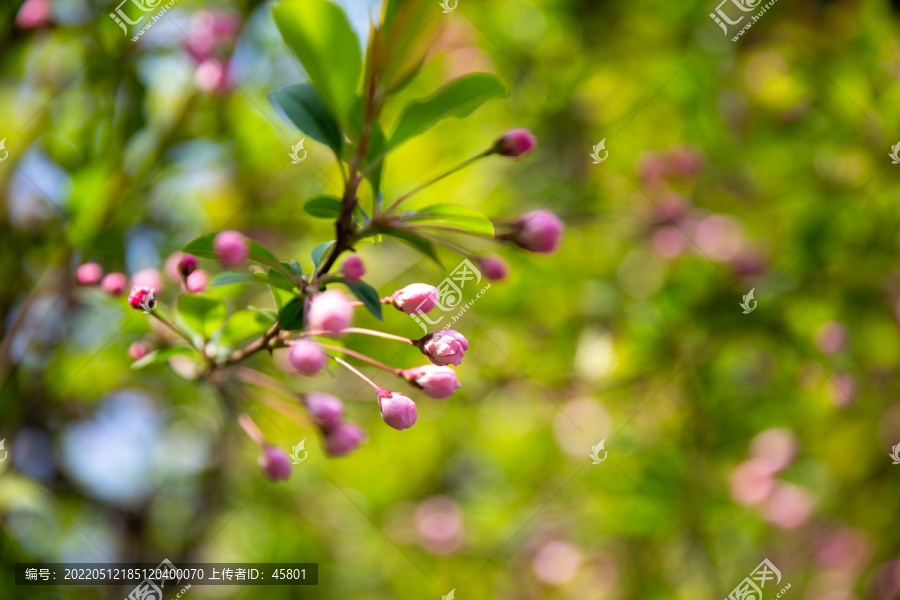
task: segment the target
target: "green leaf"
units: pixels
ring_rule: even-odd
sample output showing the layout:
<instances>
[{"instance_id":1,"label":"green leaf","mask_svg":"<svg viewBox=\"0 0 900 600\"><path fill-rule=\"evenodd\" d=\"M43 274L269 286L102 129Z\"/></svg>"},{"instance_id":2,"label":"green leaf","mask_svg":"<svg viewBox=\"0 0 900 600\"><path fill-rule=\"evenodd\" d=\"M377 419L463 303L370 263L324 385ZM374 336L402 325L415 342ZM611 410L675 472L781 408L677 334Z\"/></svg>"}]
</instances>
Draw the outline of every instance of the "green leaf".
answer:
<instances>
[{"instance_id":1,"label":"green leaf","mask_svg":"<svg viewBox=\"0 0 900 600\"><path fill-rule=\"evenodd\" d=\"M490 219L480 212L465 206L454 204L437 204L420 209L411 216L404 217L404 221L415 222L422 222L437 221L447 223L456 227L461 230L483 237L494 238L494 228Z\"/></svg>"},{"instance_id":2,"label":"green leaf","mask_svg":"<svg viewBox=\"0 0 900 600\"><path fill-rule=\"evenodd\" d=\"M213 242L217 233L212 233L200 236L189 242L181 249L184 253L193 255L199 258L210 259L217 259L213 246Z\"/></svg>"},{"instance_id":3,"label":"green leaf","mask_svg":"<svg viewBox=\"0 0 900 600\"><path fill-rule=\"evenodd\" d=\"M268 272L267 280L270 285L289 291L293 291L295 287L294 283L283 273L275 268L271 268Z\"/></svg>"},{"instance_id":4,"label":"green leaf","mask_svg":"<svg viewBox=\"0 0 900 600\"><path fill-rule=\"evenodd\" d=\"M442 120L452 116L461 118L467 116L489 99L505 94L506 90L501 81L492 75L484 73L473 73L459 78L451 82L426 99L411 102L404 110L387 146L388 150L394 148L407 140L428 130Z\"/></svg>"},{"instance_id":5,"label":"green leaf","mask_svg":"<svg viewBox=\"0 0 900 600\"><path fill-rule=\"evenodd\" d=\"M359 42L342 10L336 5L325 0L287 0L274 6L274 19L286 43L302 64L325 105L329 107L332 114L339 114L356 94L362 70L362 57Z\"/></svg>"},{"instance_id":6,"label":"green leaf","mask_svg":"<svg viewBox=\"0 0 900 600\"><path fill-rule=\"evenodd\" d=\"M370 55L374 58L373 66L388 94L396 93L414 79L426 62L430 51L446 22L445 15L433 9L433 0L388 0L384 6L383 25L370 34Z\"/></svg>"},{"instance_id":7,"label":"green leaf","mask_svg":"<svg viewBox=\"0 0 900 600\"><path fill-rule=\"evenodd\" d=\"M299 277L303 276L303 271L302 267L297 260L293 259L288 263L282 260L281 264L287 269L292 272Z\"/></svg>"},{"instance_id":8,"label":"green leaf","mask_svg":"<svg viewBox=\"0 0 900 600\"><path fill-rule=\"evenodd\" d=\"M216 259L218 258L214 250L214 240L219 232L202 235L196 238L185 245L182 249L184 253L193 255L199 258L210 259ZM271 266L275 266L279 265L279 261L270 251L254 240L247 238L249 249L249 254L248 259L254 262Z\"/></svg>"},{"instance_id":9,"label":"green leaf","mask_svg":"<svg viewBox=\"0 0 900 600\"><path fill-rule=\"evenodd\" d=\"M281 308L278 314L278 320L280 329L288 331L298 330L303 328L304 322L303 298L295 297Z\"/></svg>"},{"instance_id":10,"label":"green leaf","mask_svg":"<svg viewBox=\"0 0 900 600\"><path fill-rule=\"evenodd\" d=\"M169 358L178 355L196 355L196 352L190 348L182 346L170 347L152 351L131 364L130 368L136 370L141 369L149 365L167 362Z\"/></svg>"},{"instance_id":11,"label":"green leaf","mask_svg":"<svg viewBox=\"0 0 900 600\"><path fill-rule=\"evenodd\" d=\"M433 260L443 269L443 266L433 243L413 232L401 229L388 227L381 227L378 231L384 234L401 240L412 246Z\"/></svg>"},{"instance_id":12,"label":"green leaf","mask_svg":"<svg viewBox=\"0 0 900 600\"><path fill-rule=\"evenodd\" d=\"M275 318L258 310L244 309L233 314L228 320L222 332L220 339L221 343L233 346L251 337L257 337L269 329L275 322Z\"/></svg>"},{"instance_id":13,"label":"green leaf","mask_svg":"<svg viewBox=\"0 0 900 600\"><path fill-rule=\"evenodd\" d=\"M363 281L359 280L354 282L348 281L343 282L351 291L378 320L383 320L382 313L382 306L380 301L380 297L376 289Z\"/></svg>"},{"instance_id":14,"label":"green leaf","mask_svg":"<svg viewBox=\"0 0 900 600\"><path fill-rule=\"evenodd\" d=\"M224 302L198 295L181 295L178 299L177 306L179 314L188 327L206 339L226 321L227 312Z\"/></svg>"},{"instance_id":15,"label":"green leaf","mask_svg":"<svg viewBox=\"0 0 900 600\"><path fill-rule=\"evenodd\" d=\"M312 198L305 203L303 207L305 211L313 217L325 219L335 219L339 216L341 209L341 200L335 196L327 195L320 195Z\"/></svg>"},{"instance_id":16,"label":"green leaf","mask_svg":"<svg viewBox=\"0 0 900 600\"><path fill-rule=\"evenodd\" d=\"M322 102L312 85L308 83L302 83L283 87L269 95L271 103L282 113L284 118L294 124L299 130L315 140L332 148L336 154L340 155L343 140L339 124L336 119L328 110Z\"/></svg>"},{"instance_id":17,"label":"green leaf","mask_svg":"<svg viewBox=\"0 0 900 600\"><path fill-rule=\"evenodd\" d=\"M251 283L259 283L258 279L249 273L237 272L222 272L213 276L210 280L207 286L208 289L212 289L229 285Z\"/></svg>"},{"instance_id":18,"label":"green leaf","mask_svg":"<svg viewBox=\"0 0 900 600\"><path fill-rule=\"evenodd\" d=\"M315 267L318 267L323 257L328 250L335 244L334 240L317 245L312 251L310 255Z\"/></svg>"}]
</instances>

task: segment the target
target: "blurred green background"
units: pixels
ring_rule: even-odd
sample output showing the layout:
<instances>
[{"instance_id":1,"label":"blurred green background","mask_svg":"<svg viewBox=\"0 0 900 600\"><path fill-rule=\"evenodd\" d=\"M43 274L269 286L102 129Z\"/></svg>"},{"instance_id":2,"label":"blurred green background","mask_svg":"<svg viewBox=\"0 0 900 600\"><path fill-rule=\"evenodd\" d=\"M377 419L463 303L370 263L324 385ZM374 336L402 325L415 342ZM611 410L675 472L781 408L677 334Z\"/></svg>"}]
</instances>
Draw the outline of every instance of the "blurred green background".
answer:
<instances>
[{"instance_id":1,"label":"blurred green background","mask_svg":"<svg viewBox=\"0 0 900 600\"><path fill-rule=\"evenodd\" d=\"M302 135L275 113L266 94L304 78L275 29L270 3L180 0L135 43L107 16L115 7L96 0L30 0L26 16L16 1L0 6L0 133L9 156L0 164L2 311L0 433L10 457L0 465L0 598L123 598L129 588L14 587L11 564L26 561L318 562L318 587L197 587L188 598L439 598L455 588L455 598L652 599L724 598L766 557L780 569L783 580L763 595L822 600L900 598L900 470L888 455L900 439L900 354L895 307L900 296L900 182L888 154L900 135L900 2L780 0L735 43L709 17L715 1L460 0L454 12L434 15L448 22L432 61L385 111L390 123L406 103L469 71L492 72L511 90L464 120L450 119L389 156L382 186L388 201L486 147L508 127L528 126L540 140L537 151L518 161L489 159L422 192L415 203L457 202L502 219L545 206L568 223L561 250L550 257L501 248L512 275L488 291L455 326L472 344L457 372L464 387L446 401L417 397L419 421L401 433L382 424L372 393L347 377L292 378L263 354L250 362L298 391L327 390L351 402L346 411L370 436L362 449L340 460L325 457L314 428L286 419L267 406L262 389L246 388L239 400L273 442L286 449L305 438L309 457L285 483L268 484L256 466L256 451L208 387L190 382L163 365L133 372L126 349L149 334L148 321L119 302L73 285L74 267L88 259L127 273L158 267L194 236L224 228L237 229L309 268L308 250L332 235L330 222L313 219L299 208L311 195L339 193L340 173L327 148L307 139L308 159L293 166L287 154ZM447 274L413 250L387 242L360 248L372 282L383 296L412 282L439 283ZM210 35L202 11L226 11L240 27L215 50L228 65L229 81L219 79L186 51L186 37ZM354 338L351 346L401 368L422 364L415 350ZM362 40L378 2L342 2ZM416 323L391 310L383 328L399 335L416 335ZM596 466L587 455L602 439L609 457ZM594 165L589 152L603 139L610 157ZM269 307L271 299L248 290L239 301ZM753 288L758 307L744 315L738 303ZM374 327L375 320L358 310L357 324Z\"/></svg>"}]
</instances>

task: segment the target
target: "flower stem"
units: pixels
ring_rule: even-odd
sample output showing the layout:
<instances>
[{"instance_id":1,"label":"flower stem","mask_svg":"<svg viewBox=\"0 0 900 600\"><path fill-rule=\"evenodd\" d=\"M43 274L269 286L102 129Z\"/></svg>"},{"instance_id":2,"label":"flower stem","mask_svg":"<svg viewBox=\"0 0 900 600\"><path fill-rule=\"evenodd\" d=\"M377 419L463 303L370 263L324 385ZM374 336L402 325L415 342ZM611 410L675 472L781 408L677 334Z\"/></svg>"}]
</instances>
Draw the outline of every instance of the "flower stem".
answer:
<instances>
[{"instance_id":1,"label":"flower stem","mask_svg":"<svg viewBox=\"0 0 900 600\"><path fill-rule=\"evenodd\" d=\"M372 387L377 391L382 391L380 387L351 365L345 361L341 359L330 354L326 354L331 358L355 374Z\"/></svg>"},{"instance_id":2,"label":"flower stem","mask_svg":"<svg viewBox=\"0 0 900 600\"><path fill-rule=\"evenodd\" d=\"M265 446L267 442L263 433L247 413L240 413L237 417L238 423L251 439L260 446Z\"/></svg>"},{"instance_id":3,"label":"flower stem","mask_svg":"<svg viewBox=\"0 0 900 600\"><path fill-rule=\"evenodd\" d=\"M385 212L390 212L397 208L403 201L409 198L433 184L457 172L479 160L494 153L493 149L490 149L466 160L444 173L420 185L394 201Z\"/></svg>"},{"instance_id":4,"label":"flower stem","mask_svg":"<svg viewBox=\"0 0 900 600\"><path fill-rule=\"evenodd\" d=\"M383 338L410 344L414 344L411 339L373 330L351 327L343 330L339 333L355 333ZM333 332L312 330L305 332L301 335L313 337L333 335Z\"/></svg>"},{"instance_id":5,"label":"flower stem","mask_svg":"<svg viewBox=\"0 0 900 600\"><path fill-rule=\"evenodd\" d=\"M319 345L324 349L335 352L339 352L357 359L399 376L402 376L402 369L392 367L355 351L344 348L322 344Z\"/></svg>"}]
</instances>

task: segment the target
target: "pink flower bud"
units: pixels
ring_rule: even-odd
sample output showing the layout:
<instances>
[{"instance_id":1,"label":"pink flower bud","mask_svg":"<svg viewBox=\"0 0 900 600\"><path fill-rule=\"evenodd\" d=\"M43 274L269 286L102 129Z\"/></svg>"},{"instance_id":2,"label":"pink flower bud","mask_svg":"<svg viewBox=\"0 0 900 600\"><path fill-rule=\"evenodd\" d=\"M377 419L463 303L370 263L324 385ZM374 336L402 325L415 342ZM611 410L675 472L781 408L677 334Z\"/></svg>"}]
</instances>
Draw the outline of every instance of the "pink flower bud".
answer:
<instances>
[{"instance_id":1,"label":"pink flower bud","mask_svg":"<svg viewBox=\"0 0 900 600\"><path fill-rule=\"evenodd\" d=\"M406 286L400 290L395 291L390 300L395 307L406 314L427 314L434 308L439 299L439 293L436 287L427 284L419 283Z\"/></svg>"},{"instance_id":2,"label":"pink flower bud","mask_svg":"<svg viewBox=\"0 0 900 600\"><path fill-rule=\"evenodd\" d=\"M326 432L326 452L331 456L343 456L355 450L362 442L365 438L365 434L359 427L354 424L346 422L341 422L335 427Z\"/></svg>"},{"instance_id":3,"label":"pink flower bud","mask_svg":"<svg viewBox=\"0 0 900 600\"><path fill-rule=\"evenodd\" d=\"M564 231L564 223L550 211L544 209L526 213L520 216L517 221L517 230L515 234L515 242L524 249L539 253L552 253L557 249L561 235Z\"/></svg>"},{"instance_id":4,"label":"pink flower bud","mask_svg":"<svg viewBox=\"0 0 900 600\"><path fill-rule=\"evenodd\" d=\"M213 243L214 251L221 262L225 265L231 267L237 267L244 263L249 255L249 245L246 238L239 232L230 230L221 232L216 235Z\"/></svg>"},{"instance_id":5,"label":"pink flower bud","mask_svg":"<svg viewBox=\"0 0 900 600\"><path fill-rule=\"evenodd\" d=\"M183 254L178 262L178 270L181 275L186 278L197 269L197 260L195 256L187 254Z\"/></svg>"},{"instance_id":6,"label":"pink flower bud","mask_svg":"<svg viewBox=\"0 0 900 600\"><path fill-rule=\"evenodd\" d=\"M494 151L502 156L518 157L530 152L537 144L537 139L530 130L523 128L515 128L506 132L495 144Z\"/></svg>"},{"instance_id":7,"label":"pink flower bud","mask_svg":"<svg viewBox=\"0 0 900 600\"><path fill-rule=\"evenodd\" d=\"M142 310L152 310L155 308L156 302L154 290L146 287L135 286L132 289L128 297L128 303L132 308Z\"/></svg>"},{"instance_id":8,"label":"pink flower bud","mask_svg":"<svg viewBox=\"0 0 900 600\"><path fill-rule=\"evenodd\" d=\"M509 269L508 265L505 260L504 260L498 256L486 256L481 259L480 264L483 273L489 280L496 281L502 281L507 277Z\"/></svg>"},{"instance_id":9,"label":"pink flower bud","mask_svg":"<svg viewBox=\"0 0 900 600\"><path fill-rule=\"evenodd\" d=\"M286 452L279 448L271 445L265 445L263 449L258 461L260 467L267 478L273 481L285 480L289 478L292 470L290 460Z\"/></svg>"},{"instance_id":10,"label":"pink flower bud","mask_svg":"<svg viewBox=\"0 0 900 600\"><path fill-rule=\"evenodd\" d=\"M319 344L313 341L305 340L299 340L292 344L288 354L288 363L293 370L298 373L307 376L312 376L319 372L325 366L326 356Z\"/></svg>"},{"instance_id":11,"label":"pink flower bud","mask_svg":"<svg viewBox=\"0 0 900 600\"><path fill-rule=\"evenodd\" d=\"M198 293L203 292L210 278L210 274L206 271L202 269L199 269L186 276L185 283L185 287L189 293Z\"/></svg>"},{"instance_id":12,"label":"pink flower bud","mask_svg":"<svg viewBox=\"0 0 900 600\"><path fill-rule=\"evenodd\" d=\"M111 295L118 295L123 293L127 280L126 276L122 273L114 272L115 273L110 273L103 278L100 285L103 291Z\"/></svg>"},{"instance_id":13,"label":"pink flower bud","mask_svg":"<svg viewBox=\"0 0 900 600\"><path fill-rule=\"evenodd\" d=\"M410 398L403 394L386 390L380 390L378 393L378 401L381 415L386 424L396 429L401 430L409 428L413 426L417 418L417 413L415 404Z\"/></svg>"},{"instance_id":14,"label":"pink flower bud","mask_svg":"<svg viewBox=\"0 0 900 600\"><path fill-rule=\"evenodd\" d=\"M365 268L361 259L356 256L351 256L345 260L342 266L342 271L345 278L349 281L358 281L365 273Z\"/></svg>"},{"instance_id":15,"label":"pink flower bud","mask_svg":"<svg viewBox=\"0 0 900 600\"><path fill-rule=\"evenodd\" d=\"M76 269L75 278L77 284L84 286L94 286L98 284L103 276L103 269L98 263L89 262L81 265Z\"/></svg>"},{"instance_id":16,"label":"pink flower bud","mask_svg":"<svg viewBox=\"0 0 900 600\"><path fill-rule=\"evenodd\" d=\"M308 410L318 425L325 429L329 429L338 424L343 410L343 402L338 398L330 394L318 392L313 392L306 395L305 400L305 404Z\"/></svg>"},{"instance_id":17,"label":"pink flower bud","mask_svg":"<svg viewBox=\"0 0 900 600\"><path fill-rule=\"evenodd\" d=\"M17 27L24 30L39 27L44 25L50 23L52 8L50 0L26 0L19 10L15 19L15 23Z\"/></svg>"},{"instance_id":18,"label":"pink flower bud","mask_svg":"<svg viewBox=\"0 0 900 600\"><path fill-rule=\"evenodd\" d=\"M148 353L150 349L149 345L145 342L139 341L140 342L135 342L130 345L128 351L128 355L133 361L137 361L143 357Z\"/></svg>"},{"instance_id":19,"label":"pink flower bud","mask_svg":"<svg viewBox=\"0 0 900 600\"><path fill-rule=\"evenodd\" d=\"M442 366L427 365L425 366L404 370L403 375L406 380L417 385L423 390L425 394L433 398L442 399L450 396L454 393L455 389L461 387L454 370L450 367Z\"/></svg>"},{"instance_id":20,"label":"pink flower bud","mask_svg":"<svg viewBox=\"0 0 900 600\"><path fill-rule=\"evenodd\" d=\"M469 349L469 345L465 337L461 334L453 330L446 330L433 333L428 335L423 338L422 350L430 359L435 364L441 366L461 364L464 352Z\"/></svg>"},{"instance_id":21,"label":"pink flower bud","mask_svg":"<svg viewBox=\"0 0 900 600\"><path fill-rule=\"evenodd\" d=\"M341 333L349 325L353 311L353 307L343 292L333 288L314 297L311 302L308 314L308 325L313 330L321 330L337 334Z\"/></svg>"},{"instance_id":22,"label":"pink flower bud","mask_svg":"<svg viewBox=\"0 0 900 600\"><path fill-rule=\"evenodd\" d=\"M158 270L154 268L145 268L134 273L131 278L134 286L145 287L155 290L159 290L163 288L165 282L162 273Z\"/></svg>"}]
</instances>

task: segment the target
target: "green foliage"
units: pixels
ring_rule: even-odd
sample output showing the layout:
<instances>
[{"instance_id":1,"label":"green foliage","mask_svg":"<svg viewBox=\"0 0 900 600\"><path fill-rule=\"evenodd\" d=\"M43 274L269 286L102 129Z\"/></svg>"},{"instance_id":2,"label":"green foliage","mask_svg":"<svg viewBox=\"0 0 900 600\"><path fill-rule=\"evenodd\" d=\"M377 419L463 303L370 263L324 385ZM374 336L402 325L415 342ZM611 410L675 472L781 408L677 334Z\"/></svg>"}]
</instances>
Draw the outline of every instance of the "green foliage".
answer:
<instances>
[{"instance_id":1,"label":"green foliage","mask_svg":"<svg viewBox=\"0 0 900 600\"><path fill-rule=\"evenodd\" d=\"M208 339L216 330L224 324L227 316L227 310L223 301L205 297L200 295L191 295L187 294L178 297L178 314L187 326L204 339Z\"/></svg>"},{"instance_id":2,"label":"green foliage","mask_svg":"<svg viewBox=\"0 0 900 600\"><path fill-rule=\"evenodd\" d=\"M362 58L358 41L341 9L327 0L285 0L274 7L275 21L282 34L287 45L300 61L320 96L332 114L340 115L357 92L362 68ZM305 107L309 108L308 96Z\"/></svg>"},{"instance_id":3,"label":"green foliage","mask_svg":"<svg viewBox=\"0 0 900 600\"><path fill-rule=\"evenodd\" d=\"M435 222L444 223L455 226L461 231L465 231L478 236L490 238L494 238L494 228L492 222L483 214L476 210L458 204L435 204L404 215L404 222L416 222L424 224Z\"/></svg>"},{"instance_id":4,"label":"green foliage","mask_svg":"<svg viewBox=\"0 0 900 600\"><path fill-rule=\"evenodd\" d=\"M387 149L393 149L413 137L423 133L444 119L451 117L462 118L468 116L485 102L506 93L506 89L496 77L483 73L476 73L461 77L451 82L428 98L410 103L405 109L387 144Z\"/></svg>"},{"instance_id":5,"label":"green foliage","mask_svg":"<svg viewBox=\"0 0 900 600\"><path fill-rule=\"evenodd\" d=\"M289 120L301 131L315 140L329 146L338 157L342 153L343 139L337 119L328 110L322 102L314 87L308 83L301 83L284 87L270 94L270 101L281 111L285 118Z\"/></svg>"}]
</instances>

